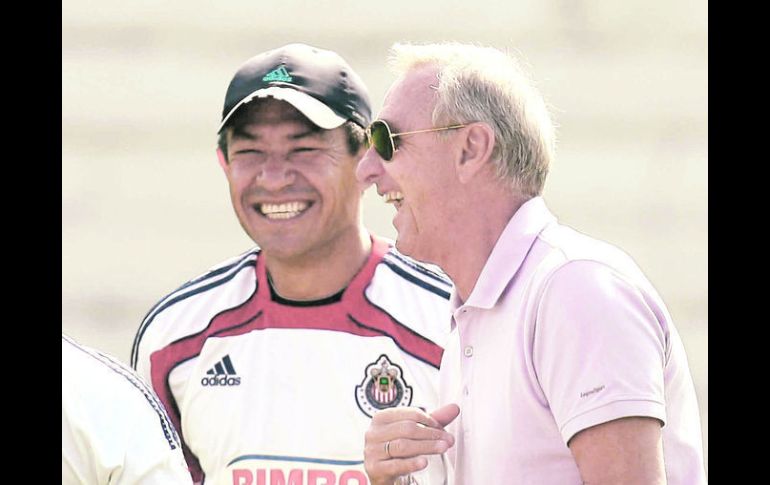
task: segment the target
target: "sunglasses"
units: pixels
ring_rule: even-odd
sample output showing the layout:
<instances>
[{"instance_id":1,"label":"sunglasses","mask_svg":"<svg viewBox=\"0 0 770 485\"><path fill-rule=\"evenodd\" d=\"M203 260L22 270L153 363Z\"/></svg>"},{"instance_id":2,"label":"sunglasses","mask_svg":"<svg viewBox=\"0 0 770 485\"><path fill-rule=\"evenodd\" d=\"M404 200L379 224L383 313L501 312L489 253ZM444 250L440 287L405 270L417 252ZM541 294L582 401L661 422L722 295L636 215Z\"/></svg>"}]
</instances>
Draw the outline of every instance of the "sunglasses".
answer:
<instances>
[{"instance_id":1,"label":"sunglasses","mask_svg":"<svg viewBox=\"0 0 770 485\"><path fill-rule=\"evenodd\" d=\"M368 146L373 147L380 157L386 162L391 161L394 153L397 149L395 141L396 137L420 133L434 132L461 128L467 126L466 124L461 124L444 127L397 133L393 133L385 120L374 120L366 130L366 134Z\"/></svg>"}]
</instances>

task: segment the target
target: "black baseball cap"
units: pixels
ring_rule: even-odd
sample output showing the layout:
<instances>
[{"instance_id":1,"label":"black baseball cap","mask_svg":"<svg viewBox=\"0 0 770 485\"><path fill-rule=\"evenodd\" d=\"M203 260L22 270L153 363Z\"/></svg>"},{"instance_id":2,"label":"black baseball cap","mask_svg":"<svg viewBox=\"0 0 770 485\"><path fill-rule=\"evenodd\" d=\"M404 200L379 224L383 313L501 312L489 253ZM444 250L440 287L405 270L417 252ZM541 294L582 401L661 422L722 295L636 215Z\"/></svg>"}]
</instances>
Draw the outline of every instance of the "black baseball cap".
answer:
<instances>
[{"instance_id":1,"label":"black baseball cap","mask_svg":"<svg viewBox=\"0 0 770 485\"><path fill-rule=\"evenodd\" d=\"M299 43L293 43L260 54L246 61L237 71L229 85L226 93L221 124L217 130L218 134L237 110L254 99L270 97L288 102L320 128L333 129L350 120L365 128L371 122L371 104L367 89L362 80L343 58L334 52Z\"/></svg>"}]
</instances>

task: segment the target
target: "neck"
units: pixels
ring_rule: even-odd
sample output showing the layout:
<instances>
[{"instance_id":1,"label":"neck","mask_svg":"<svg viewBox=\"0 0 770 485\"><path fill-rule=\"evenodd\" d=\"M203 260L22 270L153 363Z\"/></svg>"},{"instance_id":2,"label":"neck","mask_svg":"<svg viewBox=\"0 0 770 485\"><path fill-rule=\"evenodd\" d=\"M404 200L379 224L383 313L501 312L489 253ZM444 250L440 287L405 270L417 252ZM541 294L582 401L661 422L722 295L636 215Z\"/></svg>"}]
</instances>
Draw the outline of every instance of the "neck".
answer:
<instances>
[{"instance_id":1,"label":"neck","mask_svg":"<svg viewBox=\"0 0 770 485\"><path fill-rule=\"evenodd\" d=\"M312 255L287 259L280 259L264 253L266 268L272 282L274 290L283 298L293 300L318 300L335 294L347 286L365 263L371 251L371 238L363 226L358 225L324 246L314 251Z\"/></svg>"},{"instance_id":2,"label":"neck","mask_svg":"<svg viewBox=\"0 0 770 485\"><path fill-rule=\"evenodd\" d=\"M487 194L471 193L473 203L460 204L465 210L453 219L452 240L462 240L462 244L446 249L442 262L438 263L454 283L458 295L463 302L467 301L480 275L500 236L515 213L527 199L509 191L491 190ZM490 208L481 215L475 207Z\"/></svg>"}]
</instances>

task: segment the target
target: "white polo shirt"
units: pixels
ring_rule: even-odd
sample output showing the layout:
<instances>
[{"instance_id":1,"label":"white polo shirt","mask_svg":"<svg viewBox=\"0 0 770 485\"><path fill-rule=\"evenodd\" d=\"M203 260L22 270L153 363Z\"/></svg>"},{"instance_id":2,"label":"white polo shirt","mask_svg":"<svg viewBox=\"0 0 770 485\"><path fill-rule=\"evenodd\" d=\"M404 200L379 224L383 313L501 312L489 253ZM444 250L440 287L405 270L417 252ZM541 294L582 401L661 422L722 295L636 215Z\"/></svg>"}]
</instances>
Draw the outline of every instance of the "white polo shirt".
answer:
<instances>
[{"instance_id":1,"label":"white polo shirt","mask_svg":"<svg viewBox=\"0 0 770 485\"><path fill-rule=\"evenodd\" d=\"M452 290L453 327L440 367L440 403L458 403L461 416L447 428L456 438L456 445L448 451L458 485L500 483L569 485L582 483L576 463L566 443L582 429L622 417L645 416L663 421L663 448L668 485L706 484L699 413L693 384L682 342L660 297L631 258L617 248L558 224L539 196L522 205L503 231L465 305Z\"/></svg>"}]
</instances>

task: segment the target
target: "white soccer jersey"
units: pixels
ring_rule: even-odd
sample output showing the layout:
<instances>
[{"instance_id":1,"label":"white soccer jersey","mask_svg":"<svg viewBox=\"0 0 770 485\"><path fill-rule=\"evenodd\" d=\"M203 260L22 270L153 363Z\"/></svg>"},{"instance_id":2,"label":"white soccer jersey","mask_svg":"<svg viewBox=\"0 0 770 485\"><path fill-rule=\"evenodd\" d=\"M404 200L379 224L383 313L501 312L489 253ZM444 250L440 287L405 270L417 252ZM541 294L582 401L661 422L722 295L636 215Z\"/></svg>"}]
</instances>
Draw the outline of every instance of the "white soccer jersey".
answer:
<instances>
[{"instance_id":1,"label":"white soccer jersey","mask_svg":"<svg viewBox=\"0 0 770 485\"><path fill-rule=\"evenodd\" d=\"M168 416L154 393L133 370L104 354L80 345L62 334L62 485L136 485L159 485L192 484L182 453L181 444Z\"/></svg>"},{"instance_id":2,"label":"white soccer jersey","mask_svg":"<svg viewBox=\"0 0 770 485\"><path fill-rule=\"evenodd\" d=\"M371 256L340 297L303 306L272 297L263 260L256 249L208 272L165 298L150 311L139 329L132 353L132 365L151 381L180 431L187 458L197 482L205 475L205 484L252 485L292 484L297 485L368 484L363 467L363 437L375 410L395 406L418 406L431 410L436 407L438 368L450 325L448 298L451 287L447 279L400 254L386 242L374 237Z\"/></svg>"}]
</instances>

